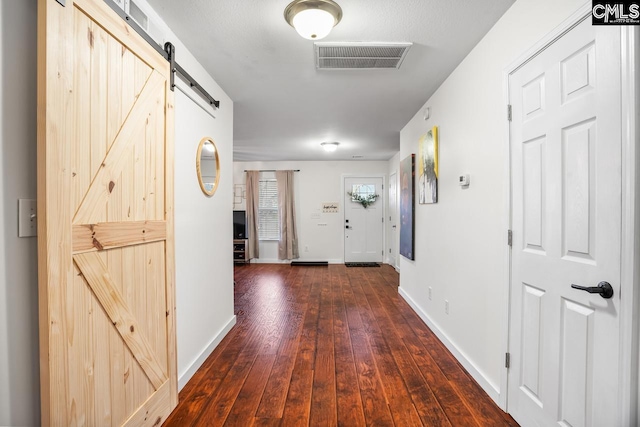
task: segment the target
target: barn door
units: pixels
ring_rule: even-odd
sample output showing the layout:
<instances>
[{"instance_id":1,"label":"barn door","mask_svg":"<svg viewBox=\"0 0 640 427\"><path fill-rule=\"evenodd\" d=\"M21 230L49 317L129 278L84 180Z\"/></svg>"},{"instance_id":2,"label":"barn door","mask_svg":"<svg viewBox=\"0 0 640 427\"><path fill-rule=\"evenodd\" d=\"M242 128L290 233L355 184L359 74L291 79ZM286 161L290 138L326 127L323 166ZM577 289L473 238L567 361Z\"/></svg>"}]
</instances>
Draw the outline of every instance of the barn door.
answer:
<instances>
[{"instance_id":1,"label":"barn door","mask_svg":"<svg viewBox=\"0 0 640 427\"><path fill-rule=\"evenodd\" d=\"M173 206L173 96L169 88L169 64L121 20L102 0L67 0L64 7L55 0L39 0L38 145L39 281L42 424L54 426L91 425L160 425L177 403L174 277Z\"/></svg>"}]
</instances>

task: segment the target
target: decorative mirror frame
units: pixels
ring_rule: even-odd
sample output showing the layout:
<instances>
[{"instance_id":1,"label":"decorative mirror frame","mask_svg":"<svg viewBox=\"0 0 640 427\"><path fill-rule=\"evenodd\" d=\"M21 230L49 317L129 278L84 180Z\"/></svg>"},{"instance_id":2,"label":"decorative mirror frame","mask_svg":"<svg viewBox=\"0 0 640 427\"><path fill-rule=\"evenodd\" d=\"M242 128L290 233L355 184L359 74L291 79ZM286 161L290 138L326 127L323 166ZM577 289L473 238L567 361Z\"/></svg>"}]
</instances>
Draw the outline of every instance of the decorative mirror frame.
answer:
<instances>
[{"instance_id":1,"label":"decorative mirror frame","mask_svg":"<svg viewBox=\"0 0 640 427\"><path fill-rule=\"evenodd\" d=\"M209 197L213 196L217 189L219 184L220 174L220 165L219 152L213 138L205 137L200 142L197 150L196 157L196 172L198 179L199 184L202 191L205 195ZM211 190L207 190L204 182L202 176L202 170L201 161L202 151L204 146L207 142L211 143L213 146L216 154L215 158L215 162L216 174L215 181Z\"/></svg>"}]
</instances>

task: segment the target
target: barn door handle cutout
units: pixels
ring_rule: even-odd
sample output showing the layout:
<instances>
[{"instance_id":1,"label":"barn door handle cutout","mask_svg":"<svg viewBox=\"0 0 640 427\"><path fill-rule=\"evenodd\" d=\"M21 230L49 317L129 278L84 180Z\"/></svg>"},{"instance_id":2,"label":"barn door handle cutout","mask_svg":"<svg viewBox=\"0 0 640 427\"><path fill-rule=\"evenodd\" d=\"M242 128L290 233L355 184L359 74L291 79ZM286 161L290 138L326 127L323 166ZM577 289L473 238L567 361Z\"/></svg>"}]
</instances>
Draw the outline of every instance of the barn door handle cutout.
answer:
<instances>
[{"instance_id":1,"label":"barn door handle cutout","mask_svg":"<svg viewBox=\"0 0 640 427\"><path fill-rule=\"evenodd\" d=\"M597 287L585 287L573 284L571 286L572 288L585 291L591 293L595 293L600 294L601 298L608 299L612 297L614 293L612 286L606 281L603 281L598 283Z\"/></svg>"}]
</instances>

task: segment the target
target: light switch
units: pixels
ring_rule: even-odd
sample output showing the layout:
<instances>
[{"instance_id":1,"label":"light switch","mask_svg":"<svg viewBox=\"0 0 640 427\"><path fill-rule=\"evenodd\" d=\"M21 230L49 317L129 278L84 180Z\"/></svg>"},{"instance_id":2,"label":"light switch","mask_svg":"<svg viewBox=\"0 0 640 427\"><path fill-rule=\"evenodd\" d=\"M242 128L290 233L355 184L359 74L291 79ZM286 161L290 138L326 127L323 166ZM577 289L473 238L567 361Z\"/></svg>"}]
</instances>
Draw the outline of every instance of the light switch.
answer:
<instances>
[{"instance_id":1,"label":"light switch","mask_svg":"<svg viewBox=\"0 0 640 427\"><path fill-rule=\"evenodd\" d=\"M35 199L18 199L18 207L19 211L18 214L19 224L18 237L28 237L37 236L37 207Z\"/></svg>"}]
</instances>

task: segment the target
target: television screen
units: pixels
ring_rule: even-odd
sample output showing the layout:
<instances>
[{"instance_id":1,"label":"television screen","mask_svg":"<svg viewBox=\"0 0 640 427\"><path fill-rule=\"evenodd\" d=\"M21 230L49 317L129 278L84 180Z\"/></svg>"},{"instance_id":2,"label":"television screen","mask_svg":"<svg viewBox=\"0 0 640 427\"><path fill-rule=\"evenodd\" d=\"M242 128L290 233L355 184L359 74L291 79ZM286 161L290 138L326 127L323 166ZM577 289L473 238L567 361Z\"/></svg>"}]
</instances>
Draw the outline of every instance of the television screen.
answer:
<instances>
[{"instance_id":1,"label":"television screen","mask_svg":"<svg viewBox=\"0 0 640 427\"><path fill-rule=\"evenodd\" d=\"M238 211L234 210L233 215L234 239L247 239L246 226L246 215L245 211Z\"/></svg>"}]
</instances>

